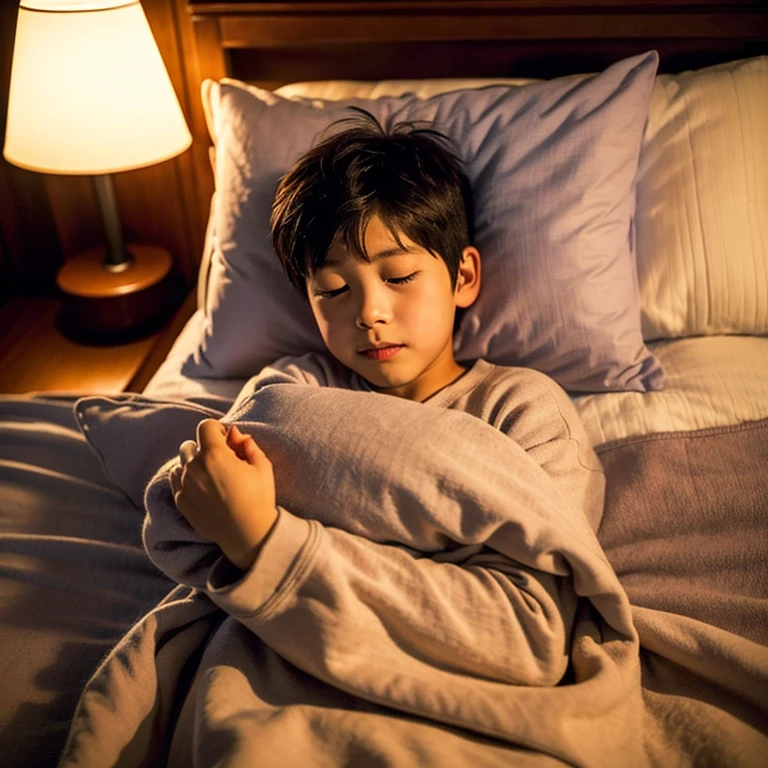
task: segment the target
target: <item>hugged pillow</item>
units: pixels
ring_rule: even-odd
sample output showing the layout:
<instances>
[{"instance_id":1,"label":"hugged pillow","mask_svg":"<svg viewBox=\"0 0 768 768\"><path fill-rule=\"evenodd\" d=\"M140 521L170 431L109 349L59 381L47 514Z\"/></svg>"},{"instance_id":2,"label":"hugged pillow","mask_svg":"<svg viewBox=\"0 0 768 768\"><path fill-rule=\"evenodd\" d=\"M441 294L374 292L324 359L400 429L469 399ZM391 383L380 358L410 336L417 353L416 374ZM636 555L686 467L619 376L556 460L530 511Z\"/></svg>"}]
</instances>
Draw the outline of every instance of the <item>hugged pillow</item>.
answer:
<instances>
[{"instance_id":1,"label":"hugged pillow","mask_svg":"<svg viewBox=\"0 0 768 768\"><path fill-rule=\"evenodd\" d=\"M451 91L424 98L411 95L337 101L289 98L233 81L207 85L214 142L216 189L211 222L212 254L199 344L182 369L190 377L248 377L278 357L324 349L305 299L289 283L270 245L269 216L277 181L330 123L347 115L349 105L364 107L386 124L401 121L427 121L452 139L465 163L476 199L476 244L483 256L483 285L477 302L465 312L455 337L456 358L462 362L481 357L498 364L531 366L548 374L573 392L621 390L643 391L660 388L661 368L643 344L632 238L637 163L658 56L653 52L617 62L599 75L570 77L518 86L501 85Z\"/></svg>"},{"instance_id":2,"label":"hugged pillow","mask_svg":"<svg viewBox=\"0 0 768 768\"><path fill-rule=\"evenodd\" d=\"M768 334L768 57L763 56L674 75L659 75L653 92L646 135L639 165L637 188L637 257L645 339L733 333L746 334Z\"/></svg>"}]
</instances>

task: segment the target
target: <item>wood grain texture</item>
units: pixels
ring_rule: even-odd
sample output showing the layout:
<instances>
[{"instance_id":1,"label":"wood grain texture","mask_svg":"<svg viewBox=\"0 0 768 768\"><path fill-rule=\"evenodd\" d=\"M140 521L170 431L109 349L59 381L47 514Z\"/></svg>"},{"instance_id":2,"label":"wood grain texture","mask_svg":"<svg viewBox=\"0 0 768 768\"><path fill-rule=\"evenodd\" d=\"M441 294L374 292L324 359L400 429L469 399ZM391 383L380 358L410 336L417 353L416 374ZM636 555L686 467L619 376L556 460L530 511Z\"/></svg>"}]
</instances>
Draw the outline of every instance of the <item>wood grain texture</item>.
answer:
<instances>
[{"instance_id":1,"label":"wood grain texture","mask_svg":"<svg viewBox=\"0 0 768 768\"><path fill-rule=\"evenodd\" d=\"M125 390L139 370L160 336L160 330L128 343L113 345L91 345L75 341L63 334L57 322L62 303L53 299L12 297L0 310L0 328L5 329L0 339L0 394L13 394L40 392L115 393Z\"/></svg>"},{"instance_id":2,"label":"wood grain texture","mask_svg":"<svg viewBox=\"0 0 768 768\"><path fill-rule=\"evenodd\" d=\"M753 39L756 33L752 14L680 13L662 15L639 11L634 13L592 14L574 11L560 14L555 20L549 13L488 13L465 17L450 13L417 14L412 12L394 13L390 8L387 13L357 15L340 11L326 17L314 14L295 16L287 14L261 14L251 17L238 14L223 16L221 22L221 41L224 48L269 47L303 44L320 40L327 44L371 42L396 42L448 40L489 41L532 39L542 41L589 39L598 42L604 39L655 40L684 37Z\"/></svg>"},{"instance_id":3,"label":"wood grain texture","mask_svg":"<svg viewBox=\"0 0 768 768\"><path fill-rule=\"evenodd\" d=\"M0 300L16 293L33 291L42 294L50 294L54 289L54 275L62 256L56 233L50 204L42 175L13 166L0 155ZM0 3L0 143L4 143L4 138L9 92L13 44L16 26L17 4Z\"/></svg>"},{"instance_id":4,"label":"wood grain texture","mask_svg":"<svg viewBox=\"0 0 768 768\"><path fill-rule=\"evenodd\" d=\"M142 244L128 244L127 251L133 260L129 267L119 272L110 271L104 267L106 253L104 248L96 248L82 253L67 262L57 276L57 283L64 292L76 296L91 298L107 298L141 291L164 280L170 270L171 264L170 254L166 250L154 245Z\"/></svg>"},{"instance_id":5,"label":"wood grain texture","mask_svg":"<svg viewBox=\"0 0 768 768\"><path fill-rule=\"evenodd\" d=\"M160 332L154 345L151 350L126 386L127 391L141 392L162 363L170 350L174 342L185 325L196 309L196 291L191 291L172 318Z\"/></svg>"},{"instance_id":6,"label":"wood grain texture","mask_svg":"<svg viewBox=\"0 0 768 768\"><path fill-rule=\"evenodd\" d=\"M208 0L187 0L192 13L208 13L218 15L236 12L251 14L276 12L292 14L316 13L325 15L337 11L351 11L355 13L381 13L383 8L398 13L406 11L431 13L440 10L449 10L458 14L466 15L500 11L523 13L544 10L560 13L577 9L584 12L618 12L643 10L662 13L674 12L682 9L693 12L716 10L723 12L760 11L765 9L763 0L637 0L537 0L284 0L280 1L226 0L219 2Z\"/></svg>"}]
</instances>

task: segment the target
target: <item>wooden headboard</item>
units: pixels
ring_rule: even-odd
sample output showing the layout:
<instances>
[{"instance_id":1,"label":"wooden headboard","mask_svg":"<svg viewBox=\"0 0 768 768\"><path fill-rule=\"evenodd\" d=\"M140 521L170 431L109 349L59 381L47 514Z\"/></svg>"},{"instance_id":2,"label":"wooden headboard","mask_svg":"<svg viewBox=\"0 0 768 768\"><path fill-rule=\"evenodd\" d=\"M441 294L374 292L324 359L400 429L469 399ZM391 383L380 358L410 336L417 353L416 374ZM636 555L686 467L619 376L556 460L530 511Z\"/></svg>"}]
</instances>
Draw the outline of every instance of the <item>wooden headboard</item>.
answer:
<instances>
[{"instance_id":1,"label":"wooden headboard","mask_svg":"<svg viewBox=\"0 0 768 768\"><path fill-rule=\"evenodd\" d=\"M304 79L375 79L408 77L495 76L550 77L576 72L596 71L619 59L654 47L661 55L661 71L673 72L765 52L768 12L764 1L693 0L632 2L628 0L410 0L305 0L297 2L237 2L217 3L189 0L187 7L193 21L201 74L210 77L228 75L269 86Z\"/></svg>"},{"instance_id":2,"label":"wooden headboard","mask_svg":"<svg viewBox=\"0 0 768 768\"><path fill-rule=\"evenodd\" d=\"M202 232L208 213L212 184L208 148L210 144L198 92L202 79L229 76L269 88L300 80L450 77L552 77L575 72L599 71L616 60L654 48L660 53L660 72L676 72L768 52L768 15L764 0L733 2L718 0L680 0L676 2L612 0L392 0L305 0L297 2L206 2L202 0L176 0L188 17L182 31L187 105L195 141L192 151L199 220L191 223Z\"/></svg>"}]
</instances>

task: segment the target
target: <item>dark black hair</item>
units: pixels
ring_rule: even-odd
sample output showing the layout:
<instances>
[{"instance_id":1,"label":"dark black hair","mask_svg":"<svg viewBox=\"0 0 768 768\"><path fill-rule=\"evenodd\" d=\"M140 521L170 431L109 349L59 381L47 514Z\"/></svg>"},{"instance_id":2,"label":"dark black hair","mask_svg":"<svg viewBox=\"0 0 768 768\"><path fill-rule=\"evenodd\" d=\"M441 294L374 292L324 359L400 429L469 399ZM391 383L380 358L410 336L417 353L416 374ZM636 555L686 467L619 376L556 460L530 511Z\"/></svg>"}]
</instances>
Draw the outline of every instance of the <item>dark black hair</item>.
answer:
<instances>
[{"instance_id":1,"label":"dark black hair","mask_svg":"<svg viewBox=\"0 0 768 768\"><path fill-rule=\"evenodd\" d=\"M324 266L329 249L341 238L350 250L367 259L363 238L366 226L373 216L378 215L400 245L400 233L445 262L455 286L463 248L472 243L472 198L470 184L454 147L445 135L431 128L409 123L399 123L387 131L368 111L352 107L357 114L333 123L320 138L319 143L304 154L279 182L272 208L271 222L272 244L291 281L306 295L306 278Z\"/></svg>"}]
</instances>

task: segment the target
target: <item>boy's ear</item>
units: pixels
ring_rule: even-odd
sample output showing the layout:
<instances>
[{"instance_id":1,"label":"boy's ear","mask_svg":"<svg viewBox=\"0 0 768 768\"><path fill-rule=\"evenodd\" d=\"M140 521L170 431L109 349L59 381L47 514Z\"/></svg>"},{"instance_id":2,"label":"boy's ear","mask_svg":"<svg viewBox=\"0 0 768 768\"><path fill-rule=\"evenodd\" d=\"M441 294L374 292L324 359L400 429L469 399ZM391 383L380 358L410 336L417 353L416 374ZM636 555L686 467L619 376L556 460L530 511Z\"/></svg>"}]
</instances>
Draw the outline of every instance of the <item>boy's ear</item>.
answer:
<instances>
[{"instance_id":1,"label":"boy's ear","mask_svg":"<svg viewBox=\"0 0 768 768\"><path fill-rule=\"evenodd\" d=\"M467 308L476 300L480 290L481 282L481 260L479 252L474 246L467 246L463 250L459 267L455 291L455 305L459 308Z\"/></svg>"}]
</instances>

